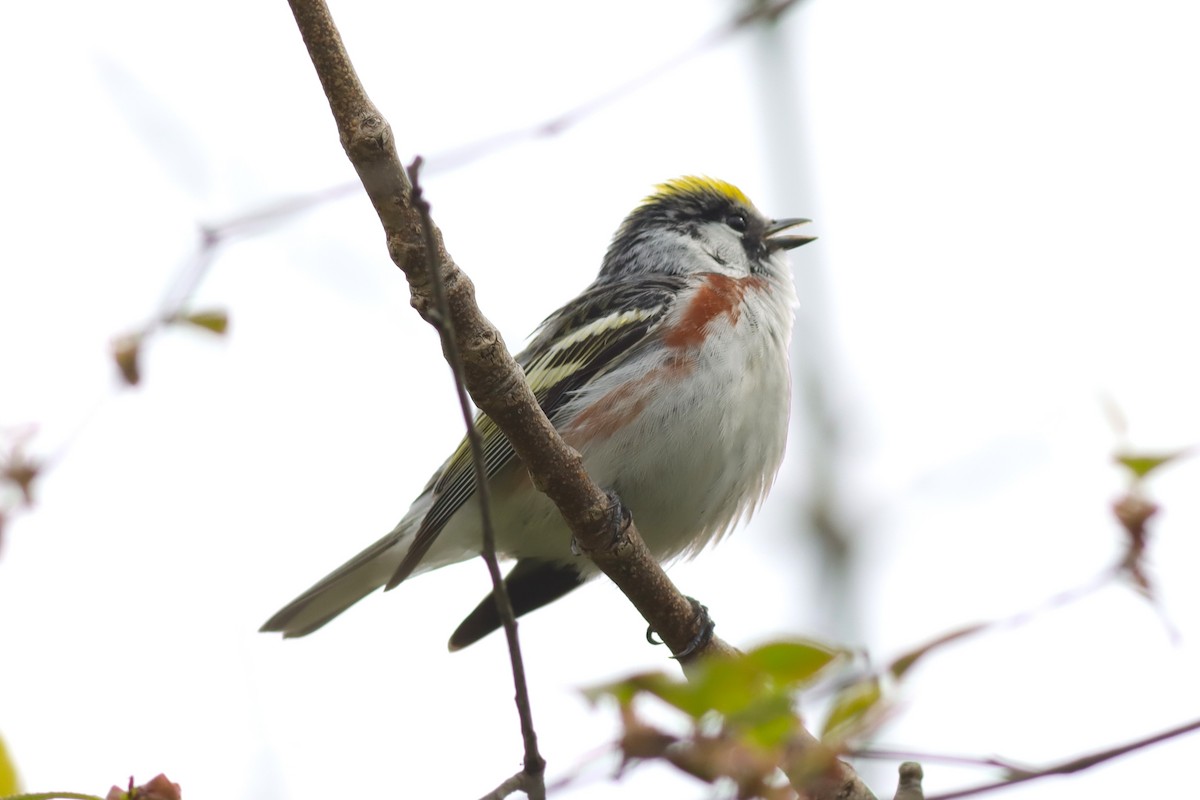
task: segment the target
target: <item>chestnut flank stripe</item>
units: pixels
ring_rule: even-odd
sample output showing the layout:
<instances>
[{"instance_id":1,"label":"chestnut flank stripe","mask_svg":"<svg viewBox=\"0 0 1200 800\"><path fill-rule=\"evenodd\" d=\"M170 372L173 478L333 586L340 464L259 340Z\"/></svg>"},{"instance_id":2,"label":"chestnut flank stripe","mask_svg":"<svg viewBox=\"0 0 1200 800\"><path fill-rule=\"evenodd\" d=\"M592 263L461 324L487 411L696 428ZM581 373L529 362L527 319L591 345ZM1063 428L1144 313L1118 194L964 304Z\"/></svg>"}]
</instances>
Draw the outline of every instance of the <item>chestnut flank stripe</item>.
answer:
<instances>
[{"instance_id":1,"label":"chestnut flank stripe","mask_svg":"<svg viewBox=\"0 0 1200 800\"><path fill-rule=\"evenodd\" d=\"M728 315L731 326L736 324L740 314L742 300L747 290L764 288L765 281L758 277L736 278L717 273L706 275L705 281L698 289L676 325L664 333L663 341L668 347L677 348L695 347L705 342L707 325L722 315Z\"/></svg>"}]
</instances>

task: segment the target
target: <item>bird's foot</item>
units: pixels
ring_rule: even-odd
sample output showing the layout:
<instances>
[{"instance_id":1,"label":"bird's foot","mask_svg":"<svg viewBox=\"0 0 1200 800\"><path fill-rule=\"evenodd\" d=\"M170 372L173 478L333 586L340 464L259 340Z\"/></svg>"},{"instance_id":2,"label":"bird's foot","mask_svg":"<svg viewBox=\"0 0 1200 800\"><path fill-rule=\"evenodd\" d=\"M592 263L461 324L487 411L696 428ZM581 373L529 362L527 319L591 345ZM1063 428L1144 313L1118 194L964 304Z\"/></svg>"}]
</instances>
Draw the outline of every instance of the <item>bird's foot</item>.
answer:
<instances>
[{"instance_id":1,"label":"bird's foot","mask_svg":"<svg viewBox=\"0 0 1200 800\"><path fill-rule=\"evenodd\" d=\"M695 612L695 617L698 622L700 630L681 651L671 657L678 660L685 659L704 647L711 641L715 628L715 623L709 614L707 607L695 599L689 596L687 598ZM663 645L662 641L658 639L652 627L648 627L646 633L647 641L653 645Z\"/></svg>"},{"instance_id":2,"label":"bird's foot","mask_svg":"<svg viewBox=\"0 0 1200 800\"><path fill-rule=\"evenodd\" d=\"M621 501L618 495L610 490L605 492L609 500L608 509L609 518L606 528L610 536L610 542L605 546L609 549L615 549L621 538L632 523L632 513ZM572 536L570 544L572 554L576 556L585 555L587 550L581 546L576 538Z\"/></svg>"}]
</instances>

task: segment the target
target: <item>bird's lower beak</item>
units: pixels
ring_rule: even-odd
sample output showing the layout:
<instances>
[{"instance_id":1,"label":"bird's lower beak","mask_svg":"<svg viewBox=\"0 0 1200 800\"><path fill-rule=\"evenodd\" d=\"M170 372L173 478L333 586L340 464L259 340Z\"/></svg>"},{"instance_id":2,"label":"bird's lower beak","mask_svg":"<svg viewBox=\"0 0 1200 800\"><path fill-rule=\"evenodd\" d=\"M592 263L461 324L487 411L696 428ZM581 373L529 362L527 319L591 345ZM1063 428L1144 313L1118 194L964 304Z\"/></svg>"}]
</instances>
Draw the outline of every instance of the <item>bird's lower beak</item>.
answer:
<instances>
[{"instance_id":1,"label":"bird's lower beak","mask_svg":"<svg viewBox=\"0 0 1200 800\"><path fill-rule=\"evenodd\" d=\"M818 237L812 236L800 236L794 235L782 236L777 234L798 226L810 223L811 220L803 218L788 218L779 220L773 220L766 229L765 241L769 250L773 252L780 249L790 250L813 241Z\"/></svg>"}]
</instances>

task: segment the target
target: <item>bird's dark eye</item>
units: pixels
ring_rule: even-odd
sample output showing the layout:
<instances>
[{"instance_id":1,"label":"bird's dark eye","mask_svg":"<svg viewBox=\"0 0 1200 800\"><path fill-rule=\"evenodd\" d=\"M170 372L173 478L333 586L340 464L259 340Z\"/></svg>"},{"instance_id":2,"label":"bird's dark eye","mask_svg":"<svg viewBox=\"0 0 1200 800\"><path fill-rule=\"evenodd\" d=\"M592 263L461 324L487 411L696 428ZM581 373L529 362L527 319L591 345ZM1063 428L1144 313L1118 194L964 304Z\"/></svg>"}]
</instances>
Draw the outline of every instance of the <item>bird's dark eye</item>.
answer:
<instances>
[{"instance_id":1,"label":"bird's dark eye","mask_svg":"<svg viewBox=\"0 0 1200 800\"><path fill-rule=\"evenodd\" d=\"M729 227L738 232L743 233L747 230L748 224L746 216L738 211L729 215L725 221Z\"/></svg>"}]
</instances>

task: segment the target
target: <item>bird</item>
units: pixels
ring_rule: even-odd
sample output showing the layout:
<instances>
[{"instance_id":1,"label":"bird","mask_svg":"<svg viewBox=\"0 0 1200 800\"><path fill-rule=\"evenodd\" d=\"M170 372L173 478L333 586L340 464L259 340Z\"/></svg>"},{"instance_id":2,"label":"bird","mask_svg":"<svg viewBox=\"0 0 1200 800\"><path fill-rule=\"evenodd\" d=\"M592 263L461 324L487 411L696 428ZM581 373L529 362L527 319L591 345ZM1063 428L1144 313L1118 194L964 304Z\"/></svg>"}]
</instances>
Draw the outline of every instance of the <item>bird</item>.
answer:
<instances>
[{"instance_id":1,"label":"bird","mask_svg":"<svg viewBox=\"0 0 1200 800\"><path fill-rule=\"evenodd\" d=\"M797 300L786 253L816 239L791 232L810 219L766 217L734 184L708 177L686 176L660 183L618 226L592 285L543 321L517 359L542 409L566 442L581 454L586 471L599 486L616 494L631 513L651 553L662 562L694 555L761 505L783 460L790 405L789 345ZM466 440L439 468L395 528L278 611L260 629L296 638L309 635L382 586L389 590L408 578L477 556L482 550L481 519L470 452ZM537 490L505 437L485 414L476 419L482 438L497 554L516 563L503 579L518 617L558 599L600 573L588 559L573 552L571 534L553 504ZM451 635L449 649L463 649L501 626L490 592Z\"/></svg>"}]
</instances>

